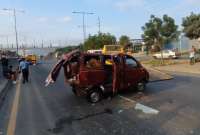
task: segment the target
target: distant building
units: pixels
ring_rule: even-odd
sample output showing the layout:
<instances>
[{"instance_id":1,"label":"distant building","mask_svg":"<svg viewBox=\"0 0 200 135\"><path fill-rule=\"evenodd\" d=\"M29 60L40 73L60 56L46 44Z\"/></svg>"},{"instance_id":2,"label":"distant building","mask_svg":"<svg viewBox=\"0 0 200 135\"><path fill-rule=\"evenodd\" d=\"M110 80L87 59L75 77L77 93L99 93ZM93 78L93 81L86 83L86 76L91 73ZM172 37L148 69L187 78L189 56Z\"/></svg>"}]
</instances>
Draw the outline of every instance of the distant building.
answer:
<instances>
[{"instance_id":1,"label":"distant building","mask_svg":"<svg viewBox=\"0 0 200 135\"><path fill-rule=\"evenodd\" d=\"M181 39L177 41L175 41L165 45L165 47L164 45L165 49L171 49L169 50L173 49L177 49L182 52L187 51L190 49L191 49L192 46L194 46L198 49L200 49L200 41L196 40L191 40L188 38L184 36L182 37L181 38Z\"/></svg>"},{"instance_id":2,"label":"distant building","mask_svg":"<svg viewBox=\"0 0 200 135\"><path fill-rule=\"evenodd\" d=\"M144 52L146 49L146 45L145 47L144 40L142 39L131 39L131 44L132 42L134 52Z\"/></svg>"},{"instance_id":3,"label":"distant building","mask_svg":"<svg viewBox=\"0 0 200 135\"><path fill-rule=\"evenodd\" d=\"M184 36L182 36L181 39L178 40L167 44L165 46L164 44L164 49L168 49L170 50L177 49L182 52L189 51L187 50L191 49L192 46L194 46L198 49L200 49L200 39L198 40L191 40L188 38ZM133 48L135 52L144 52L146 51L146 47L144 43L144 40L142 39L132 39L131 41L133 45Z\"/></svg>"}]
</instances>

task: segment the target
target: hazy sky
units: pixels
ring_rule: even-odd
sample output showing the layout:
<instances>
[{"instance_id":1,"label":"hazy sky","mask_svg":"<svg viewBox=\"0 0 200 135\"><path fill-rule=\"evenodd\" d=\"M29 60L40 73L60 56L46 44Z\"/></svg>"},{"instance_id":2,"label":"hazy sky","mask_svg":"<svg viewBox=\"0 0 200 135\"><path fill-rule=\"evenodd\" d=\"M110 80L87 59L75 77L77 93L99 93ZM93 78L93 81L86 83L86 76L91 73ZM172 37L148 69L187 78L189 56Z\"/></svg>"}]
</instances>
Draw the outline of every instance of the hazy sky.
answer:
<instances>
[{"instance_id":1,"label":"hazy sky","mask_svg":"<svg viewBox=\"0 0 200 135\"><path fill-rule=\"evenodd\" d=\"M141 28L148 20L151 14L158 16L162 16L163 14L167 14L176 19L176 23L180 25L183 17L190 14L192 12L196 13L200 13L200 0L0 0L0 9L7 8L15 8L19 10L23 9L26 13L17 13L17 22L20 42L33 42L34 39L36 43L41 41L42 39L46 42L51 40L52 42L56 40L56 41L61 40L60 42L66 41L69 43L77 43L83 41L83 36L81 27L82 23L82 16L71 12L75 11L84 11L93 12L96 14L86 16L87 34L94 34L98 32L98 15L101 19L101 32L110 32L118 37L125 34L133 38L139 38L142 32ZM14 22L12 17L12 13L0 11L0 43L6 43L6 38L8 35L9 43L14 42Z\"/></svg>"}]
</instances>

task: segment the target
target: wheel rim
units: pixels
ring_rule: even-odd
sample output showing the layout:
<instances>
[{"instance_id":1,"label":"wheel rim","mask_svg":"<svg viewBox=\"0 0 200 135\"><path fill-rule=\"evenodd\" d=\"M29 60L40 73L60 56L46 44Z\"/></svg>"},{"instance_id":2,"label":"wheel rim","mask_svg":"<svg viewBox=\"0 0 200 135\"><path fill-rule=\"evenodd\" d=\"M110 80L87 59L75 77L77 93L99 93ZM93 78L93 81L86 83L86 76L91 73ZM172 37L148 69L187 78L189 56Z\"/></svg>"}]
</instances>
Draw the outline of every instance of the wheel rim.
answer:
<instances>
[{"instance_id":1,"label":"wheel rim","mask_svg":"<svg viewBox=\"0 0 200 135\"><path fill-rule=\"evenodd\" d=\"M98 101L99 101L100 96L98 92L95 92L91 93L90 97L92 102L94 102L94 103Z\"/></svg>"},{"instance_id":2,"label":"wheel rim","mask_svg":"<svg viewBox=\"0 0 200 135\"><path fill-rule=\"evenodd\" d=\"M139 91L143 91L145 87L145 84L142 82L138 83L138 87L137 85Z\"/></svg>"}]
</instances>

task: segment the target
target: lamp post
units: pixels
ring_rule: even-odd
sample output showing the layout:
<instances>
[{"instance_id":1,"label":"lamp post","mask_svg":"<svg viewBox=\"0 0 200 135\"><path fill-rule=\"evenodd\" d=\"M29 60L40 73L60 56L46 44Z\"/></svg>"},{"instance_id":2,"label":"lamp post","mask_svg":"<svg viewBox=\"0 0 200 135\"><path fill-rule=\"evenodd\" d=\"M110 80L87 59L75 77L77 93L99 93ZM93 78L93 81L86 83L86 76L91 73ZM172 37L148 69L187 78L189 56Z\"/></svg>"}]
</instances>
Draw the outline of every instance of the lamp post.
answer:
<instances>
[{"instance_id":1,"label":"lamp post","mask_svg":"<svg viewBox=\"0 0 200 135\"><path fill-rule=\"evenodd\" d=\"M182 54L182 41L183 33L180 34L180 40L179 45L180 57Z\"/></svg>"},{"instance_id":2,"label":"lamp post","mask_svg":"<svg viewBox=\"0 0 200 135\"><path fill-rule=\"evenodd\" d=\"M75 11L71 13L78 14L82 14L82 22L83 36L83 44L85 42L86 38L86 30L85 19L85 15L92 15L95 13L89 12L85 12L83 11L79 12Z\"/></svg>"},{"instance_id":3,"label":"lamp post","mask_svg":"<svg viewBox=\"0 0 200 135\"><path fill-rule=\"evenodd\" d=\"M12 11L13 12L14 24L15 35L16 43L16 48L17 50L16 51L18 56L18 51L19 47L17 46L19 46L18 42L18 38L17 25L17 21L16 12L19 12L24 13L24 11L22 10L16 10L15 8L13 9L9 9L5 8L2 10L7 11Z\"/></svg>"}]
</instances>

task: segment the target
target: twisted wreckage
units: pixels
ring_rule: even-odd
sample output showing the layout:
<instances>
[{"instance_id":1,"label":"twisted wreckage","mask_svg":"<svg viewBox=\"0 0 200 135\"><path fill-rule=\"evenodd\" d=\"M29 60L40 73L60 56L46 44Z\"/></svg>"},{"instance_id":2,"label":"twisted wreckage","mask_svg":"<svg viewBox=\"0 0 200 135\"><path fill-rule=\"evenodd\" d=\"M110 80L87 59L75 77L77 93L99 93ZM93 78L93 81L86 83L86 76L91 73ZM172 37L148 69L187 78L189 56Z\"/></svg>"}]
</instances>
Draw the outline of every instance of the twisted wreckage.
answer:
<instances>
[{"instance_id":1,"label":"twisted wreckage","mask_svg":"<svg viewBox=\"0 0 200 135\"><path fill-rule=\"evenodd\" d=\"M50 73L46 80L46 86L50 84L55 82L57 78L62 67L64 68L64 73L66 82L70 84L74 93L79 96L85 95L89 101L94 103L100 101L105 93L110 93L115 94L120 91L126 90L126 89L134 87L140 90L144 90L146 84L149 80L149 74L147 71L136 59L129 55L125 54L103 54L85 53L78 51L80 50L76 50L69 53L65 54L61 60L56 64Z\"/></svg>"}]
</instances>

